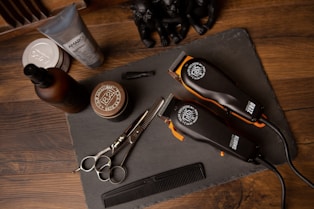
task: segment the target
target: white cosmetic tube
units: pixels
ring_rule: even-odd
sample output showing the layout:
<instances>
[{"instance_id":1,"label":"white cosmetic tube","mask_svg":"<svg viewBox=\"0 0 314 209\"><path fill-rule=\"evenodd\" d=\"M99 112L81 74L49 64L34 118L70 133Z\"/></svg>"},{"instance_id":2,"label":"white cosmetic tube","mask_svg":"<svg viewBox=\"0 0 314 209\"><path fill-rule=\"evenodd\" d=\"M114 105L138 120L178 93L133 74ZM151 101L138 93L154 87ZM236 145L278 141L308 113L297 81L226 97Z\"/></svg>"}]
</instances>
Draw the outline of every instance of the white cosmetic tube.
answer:
<instances>
[{"instance_id":1,"label":"white cosmetic tube","mask_svg":"<svg viewBox=\"0 0 314 209\"><path fill-rule=\"evenodd\" d=\"M90 68L94 68L102 65L104 61L104 56L95 40L90 33L78 12L75 3L67 7L54 17L50 20L48 20L45 24L38 28L40 32L52 40L67 52L73 57L86 66Z\"/></svg>"}]
</instances>

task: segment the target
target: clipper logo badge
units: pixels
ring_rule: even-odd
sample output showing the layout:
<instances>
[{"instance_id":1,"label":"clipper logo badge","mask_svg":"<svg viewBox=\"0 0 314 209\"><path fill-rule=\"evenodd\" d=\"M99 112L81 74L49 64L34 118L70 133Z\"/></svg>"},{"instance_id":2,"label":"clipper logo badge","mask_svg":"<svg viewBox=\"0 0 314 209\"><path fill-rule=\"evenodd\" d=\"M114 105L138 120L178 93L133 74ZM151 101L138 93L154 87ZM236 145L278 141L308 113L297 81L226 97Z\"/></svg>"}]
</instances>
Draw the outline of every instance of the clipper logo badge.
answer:
<instances>
[{"instance_id":1,"label":"clipper logo badge","mask_svg":"<svg viewBox=\"0 0 314 209\"><path fill-rule=\"evenodd\" d=\"M189 65L187 70L188 76L195 80L198 80L204 77L206 73L206 69L205 66L198 62L194 62Z\"/></svg>"},{"instance_id":2,"label":"clipper logo badge","mask_svg":"<svg viewBox=\"0 0 314 209\"><path fill-rule=\"evenodd\" d=\"M190 105L186 105L182 107L181 107L178 112L178 118L181 123L185 125L193 125L198 119L198 113L197 109Z\"/></svg>"}]
</instances>

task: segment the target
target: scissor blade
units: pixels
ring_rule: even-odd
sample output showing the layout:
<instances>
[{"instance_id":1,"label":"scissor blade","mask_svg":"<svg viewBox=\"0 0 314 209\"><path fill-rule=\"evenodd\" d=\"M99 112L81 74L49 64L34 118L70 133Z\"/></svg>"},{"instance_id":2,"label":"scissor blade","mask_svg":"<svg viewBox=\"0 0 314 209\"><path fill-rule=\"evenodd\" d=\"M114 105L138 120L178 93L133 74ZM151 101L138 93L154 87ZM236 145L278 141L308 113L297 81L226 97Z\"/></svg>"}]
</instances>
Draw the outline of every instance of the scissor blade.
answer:
<instances>
[{"instance_id":1,"label":"scissor blade","mask_svg":"<svg viewBox=\"0 0 314 209\"><path fill-rule=\"evenodd\" d=\"M164 99L162 98L158 98L160 99L156 100L152 107L149 109L148 109L135 120L124 132L124 134L128 137L134 134L135 131L141 129L142 131L145 130L150 123L157 114L162 106L164 102ZM136 133L135 135L137 135Z\"/></svg>"},{"instance_id":2,"label":"scissor blade","mask_svg":"<svg viewBox=\"0 0 314 209\"><path fill-rule=\"evenodd\" d=\"M157 99L153 105L148 111L148 112L144 118L140 125L143 129L147 129L146 128L157 114L162 106L164 102L164 99L162 98L158 98L160 99Z\"/></svg>"},{"instance_id":3,"label":"scissor blade","mask_svg":"<svg viewBox=\"0 0 314 209\"><path fill-rule=\"evenodd\" d=\"M123 135L126 135L124 136L129 137L142 122L146 116L148 112L147 109L146 111L136 118L136 120L134 120L132 124L126 129L125 130L123 133Z\"/></svg>"},{"instance_id":4,"label":"scissor blade","mask_svg":"<svg viewBox=\"0 0 314 209\"><path fill-rule=\"evenodd\" d=\"M124 132L126 135L128 139L130 146L125 155L120 165L121 166L123 165L128 156L131 152L136 142L140 137L141 135L153 119L155 117L162 106L164 102L164 98L159 98L149 110L147 110L134 121L128 129L127 128L128 133ZM112 150L114 155L117 151L117 150L121 148L121 146L117 146L114 145ZM119 145L121 144L121 141L117 141L119 142L113 144Z\"/></svg>"}]
</instances>

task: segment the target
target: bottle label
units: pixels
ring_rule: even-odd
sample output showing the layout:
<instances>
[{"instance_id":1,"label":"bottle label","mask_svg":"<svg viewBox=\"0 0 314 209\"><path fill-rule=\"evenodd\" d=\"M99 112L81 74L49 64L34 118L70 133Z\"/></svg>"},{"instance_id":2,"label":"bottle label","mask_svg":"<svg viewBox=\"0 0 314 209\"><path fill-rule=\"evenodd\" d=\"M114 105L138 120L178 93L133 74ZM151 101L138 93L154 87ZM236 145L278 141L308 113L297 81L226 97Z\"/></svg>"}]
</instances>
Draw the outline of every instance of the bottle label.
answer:
<instances>
[{"instance_id":1,"label":"bottle label","mask_svg":"<svg viewBox=\"0 0 314 209\"><path fill-rule=\"evenodd\" d=\"M98 55L97 50L96 48L86 36L83 32L78 35L63 45L64 48L75 58L84 64L89 66L95 63L99 60L101 59L99 53Z\"/></svg>"}]
</instances>

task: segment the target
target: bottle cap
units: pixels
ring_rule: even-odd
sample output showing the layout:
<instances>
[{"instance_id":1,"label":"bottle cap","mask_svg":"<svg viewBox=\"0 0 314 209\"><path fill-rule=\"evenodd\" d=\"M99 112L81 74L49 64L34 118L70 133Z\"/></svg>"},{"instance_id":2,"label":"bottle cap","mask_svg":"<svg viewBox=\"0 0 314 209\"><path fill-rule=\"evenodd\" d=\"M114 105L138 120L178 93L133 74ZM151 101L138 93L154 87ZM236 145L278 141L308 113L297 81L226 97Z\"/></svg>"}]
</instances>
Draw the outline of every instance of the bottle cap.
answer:
<instances>
[{"instance_id":1,"label":"bottle cap","mask_svg":"<svg viewBox=\"0 0 314 209\"><path fill-rule=\"evenodd\" d=\"M59 68L66 72L68 72L70 65L70 59L69 55L54 43L54 42L47 38L40 38L30 43L25 49L23 54L22 61L24 67L28 64L32 63L39 67L46 68Z\"/></svg>"},{"instance_id":2,"label":"bottle cap","mask_svg":"<svg viewBox=\"0 0 314 209\"><path fill-rule=\"evenodd\" d=\"M119 83L112 81L106 81L101 83L100 83L94 88L92 93L91 96L91 105L95 113L101 117L108 119L113 119L116 121L123 119L125 115L128 104L128 95L126 91Z\"/></svg>"},{"instance_id":3,"label":"bottle cap","mask_svg":"<svg viewBox=\"0 0 314 209\"><path fill-rule=\"evenodd\" d=\"M53 80L53 79L46 69L40 68L33 64L29 64L24 67L24 74L31 79L32 82L40 87L44 88L48 87L52 84Z\"/></svg>"}]
</instances>

